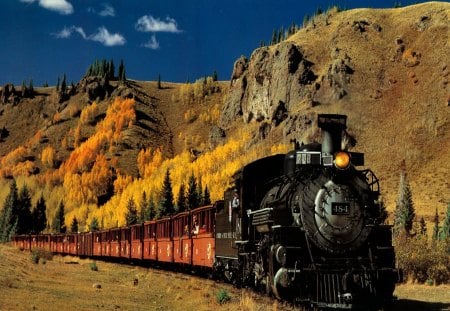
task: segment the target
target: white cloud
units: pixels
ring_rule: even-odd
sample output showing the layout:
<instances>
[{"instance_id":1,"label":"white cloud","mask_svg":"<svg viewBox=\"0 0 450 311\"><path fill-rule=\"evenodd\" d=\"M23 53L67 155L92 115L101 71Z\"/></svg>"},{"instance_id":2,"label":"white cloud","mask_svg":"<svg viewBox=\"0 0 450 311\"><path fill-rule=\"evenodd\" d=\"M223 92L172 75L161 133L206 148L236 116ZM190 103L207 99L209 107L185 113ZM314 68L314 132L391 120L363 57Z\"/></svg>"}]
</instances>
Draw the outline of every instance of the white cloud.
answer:
<instances>
[{"instance_id":1,"label":"white cloud","mask_svg":"<svg viewBox=\"0 0 450 311\"><path fill-rule=\"evenodd\" d=\"M106 46L111 46L124 45L126 41L122 35L118 33L111 33L104 27L98 28L97 32L88 36L84 31L82 27L73 26L69 27L65 27L60 31L53 34L56 38L62 39L66 39L70 37L75 32L79 34L83 39L88 40L99 42Z\"/></svg>"},{"instance_id":2,"label":"white cloud","mask_svg":"<svg viewBox=\"0 0 450 311\"><path fill-rule=\"evenodd\" d=\"M95 14L98 14L99 16L106 17L114 17L116 14L114 7L113 7L109 4L105 3L103 4L102 5L102 9L99 11L92 7L88 7L87 10L87 12Z\"/></svg>"},{"instance_id":3,"label":"white cloud","mask_svg":"<svg viewBox=\"0 0 450 311\"><path fill-rule=\"evenodd\" d=\"M87 39L87 37L84 31L81 27L72 26L70 27L65 27L60 31L56 33L52 34L57 38L61 38L64 39L68 38L73 34L71 33L76 32L78 33L85 39Z\"/></svg>"},{"instance_id":4,"label":"white cloud","mask_svg":"<svg viewBox=\"0 0 450 311\"><path fill-rule=\"evenodd\" d=\"M144 47L155 50L158 49L159 49L160 46L158 41L156 39L155 35L152 35L151 39L143 45Z\"/></svg>"},{"instance_id":5,"label":"white cloud","mask_svg":"<svg viewBox=\"0 0 450 311\"><path fill-rule=\"evenodd\" d=\"M31 3L38 2L39 5L44 8L50 10L55 11L61 14L65 15L72 14L74 11L73 7L71 3L65 0L19 0L22 2L27 3Z\"/></svg>"},{"instance_id":6,"label":"white cloud","mask_svg":"<svg viewBox=\"0 0 450 311\"><path fill-rule=\"evenodd\" d=\"M115 15L115 10L111 5L107 4L103 4L103 8L98 14L101 16L105 17L109 16L114 17Z\"/></svg>"},{"instance_id":7,"label":"white cloud","mask_svg":"<svg viewBox=\"0 0 450 311\"><path fill-rule=\"evenodd\" d=\"M164 32L177 33L181 32L178 27L176 20L172 18L168 17L163 21L150 15L145 15L137 20L135 27L138 31L147 32Z\"/></svg>"},{"instance_id":8,"label":"white cloud","mask_svg":"<svg viewBox=\"0 0 450 311\"><path fill-rule=\"evenodd\" d=\"M117 33L112 34L104 27L100 27L96 33L89 36L88 39L91 40L99 42L106 46L109 46L124 45L126 41L124 37L121 34Z\"/></svg>"}]
</instances>

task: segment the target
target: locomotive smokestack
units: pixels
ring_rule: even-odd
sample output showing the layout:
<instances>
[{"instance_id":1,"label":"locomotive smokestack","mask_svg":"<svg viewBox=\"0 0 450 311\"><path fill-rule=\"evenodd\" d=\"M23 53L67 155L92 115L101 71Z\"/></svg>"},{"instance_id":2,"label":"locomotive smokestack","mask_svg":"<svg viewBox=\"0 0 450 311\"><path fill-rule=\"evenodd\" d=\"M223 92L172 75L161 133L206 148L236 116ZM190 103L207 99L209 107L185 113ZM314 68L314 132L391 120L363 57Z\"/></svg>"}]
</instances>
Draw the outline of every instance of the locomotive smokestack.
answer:
<instances>
[{"instance_id":1,"label":"locomotive smokestack","mask_svg":"<svg viewBox=\"0 0 450 311\"><path fill-rule=\"evenodd\" d=\"M322 154L327 155L331 155L340 150L341 148L342 137L342 133L346 128L346 121L347 117L346 115L330 114L318 114L318 127L322 129Z\"/></svg>"}]
</instances>

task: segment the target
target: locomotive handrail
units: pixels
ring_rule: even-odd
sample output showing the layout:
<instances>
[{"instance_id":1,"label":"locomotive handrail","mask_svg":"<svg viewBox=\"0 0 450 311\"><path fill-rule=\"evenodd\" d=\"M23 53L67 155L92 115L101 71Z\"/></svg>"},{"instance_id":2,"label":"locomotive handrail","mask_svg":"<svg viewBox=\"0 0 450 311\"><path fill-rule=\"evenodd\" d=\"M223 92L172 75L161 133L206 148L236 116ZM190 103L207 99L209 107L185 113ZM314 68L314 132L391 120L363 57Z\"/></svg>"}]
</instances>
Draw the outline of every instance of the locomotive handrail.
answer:
<instances>
[{"instance_id":1,"label":"locomotive handrail","mask_svg":"<svg viewBox=\"0 0 450 311\"><path fill-rule=\"evenodd\" d=\"M261 209L253 211L246 213L249 215L257 214L258 213L262 213L267 211L269 212L273 211L273 208L265 208Z\"/></svg>"}]
</instances>

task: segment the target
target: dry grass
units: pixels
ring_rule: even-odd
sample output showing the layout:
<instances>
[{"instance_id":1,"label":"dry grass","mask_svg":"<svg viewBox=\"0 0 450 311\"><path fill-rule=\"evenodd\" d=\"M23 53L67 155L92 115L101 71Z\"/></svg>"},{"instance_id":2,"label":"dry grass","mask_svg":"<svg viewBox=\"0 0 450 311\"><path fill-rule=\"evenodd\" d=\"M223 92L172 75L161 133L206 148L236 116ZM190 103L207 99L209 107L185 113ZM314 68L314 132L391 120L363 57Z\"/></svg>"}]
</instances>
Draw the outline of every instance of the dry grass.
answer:
<instances>
[{"instance_id":1,"label":"dry grass","mask_svg":"<svg viewBox=\"0 0 450 311\"><path fill-rule=\"evenodd\" d=\"M281 302L260 296L248 290L238 290L227 284L220 283L190 275L132 266L97 261L98 272L90 269L91 260L72 257L54 256L52 260L37 264L32 263L31 253L0 244L0 311L39 310L140 310L207 311L211 310L222 311L284 311L301 310L301 308L289 306ZM419 310L446 310L450 305L450 285L434 286L407 284L398 287L395 293L400 300L394 305L394 310L402 310L406 306L410 311ZM223 289L230 295L231 300L221 305L217 301L216 294ZM138 284L134 285L136 279Z\"/></svg>"},{"instance_id":2,"label":"dry grass","mask_svg":"<svg viewBox=\"0 0 450 311\"><path fill-rule=\"evenodd\" d=\"M122 265L97 261L98 271L91 271L90 266L91 260L68 256L64 257L56 256L44 263L34 264L31 259L31 254L27 251L22 252L8 246L0 245L0 311L39 310L162 310L180 311L193 310L200 311L219 310L254 310L269 311L274 310L285 311L294 309L281 305L277 302L246 291L242 292L228 285L190 275L126 265ZM216 300L216 295L221 289L225 289L231 297L231 301L223 305L219 305ZM136 278L138 285L133 285ZM98 283L101 287L97 288Z\"/></svg>"}]
</instances>

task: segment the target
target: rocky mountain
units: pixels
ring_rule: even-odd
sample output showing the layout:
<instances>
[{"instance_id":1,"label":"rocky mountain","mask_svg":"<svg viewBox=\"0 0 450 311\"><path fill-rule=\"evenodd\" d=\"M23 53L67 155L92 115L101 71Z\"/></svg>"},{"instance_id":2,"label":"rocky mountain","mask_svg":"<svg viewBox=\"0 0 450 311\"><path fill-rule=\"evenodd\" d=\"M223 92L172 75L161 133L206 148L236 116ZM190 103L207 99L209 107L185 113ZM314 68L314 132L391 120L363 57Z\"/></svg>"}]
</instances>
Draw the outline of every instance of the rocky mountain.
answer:
<instances>
[{"instance_id":1,"label":"rocky mountain","mask_svg":"<svg viewBox=\"0 0 450 311\"><path fill-rule=\"evenodd\" d=\"M2 163L8 163L8 155L22 146L27 146L27 153L18 161L34 163L33 170L27 173L40 175L48 170L40 159L44 149L52 145L56 150L55 157L60 164L68 159L73 151L72 142L67 147L67 139L75 136L82 111L96 102L99 107L92 122L85 123L79 133L81 142L88 140L96 130L96 125L104 119L108 108L115 98L133 98L135 103L136 120L125 129L113 148L104 148L105 156L114 170L132 176L138 176L137 155L144 148L162 148L164 156L168 158L190 149L193 158L226 142L231 138L237 138L242 127L252 133L249 145L290 144L293 139L308 142L320 137L315 125L317 113L340 113L348 115L348 132L354 150L366 153L366 163L380 178L383 196L389 210L394 210L400 170L406 168L418 214L427 216L430 221L436 209L443 214L450 199L450 187L447 177L450 170L450 85L450 48L449 43L450 23L450 3L432 2L402 8L388 9L359 9L340 12L335 8L311 18L299 31L278 44L258 48L249 57L241 56L235 63L230 81L213 83L205 89L206 81L186 85L164 82L161 88L156 82L132 81L121 83L92 77L83 79L63 95L54 88L36 88L32 94L10 84L0 88L0 151Z\"/></svg>"},{"instance_id":2,"label":"rocky mountain","mask_svg":"<svg viewBox=\"0 0 450 311\"><path fill-rule=\"evenodd\" d=\"M303 29L279 44L256 49L249 58L243 56L236 60L221 117L221 125L226 128L236 120L246 123L257 123L262 136L274 135L287 141L291 138L309 141L318 135L309 131L317 113L341 113L349 115L349 132L357 141L357 149L366 153L366 161L381 178L386 201L391 209L394 205L401 163L405 162L419 213L433 214L436 207L442 212L450 200L450 187L446 176L450 170L450 148L449 121L450 111L449 62L450 4L441 2L432 2L403 8L375 10L371 9L360 9L343 12L333 9L312 19Z\"/></svg>"}]
</instances>

